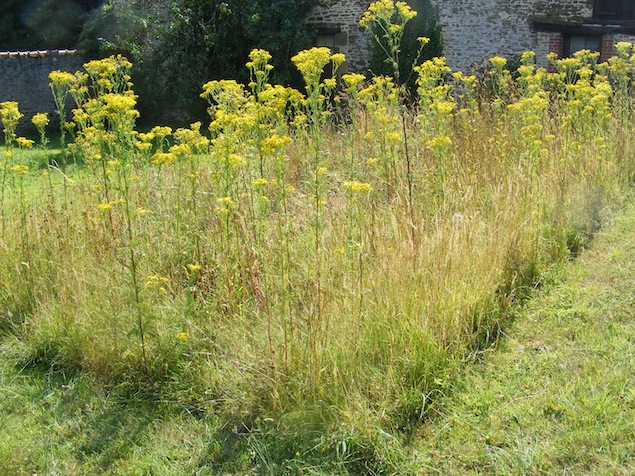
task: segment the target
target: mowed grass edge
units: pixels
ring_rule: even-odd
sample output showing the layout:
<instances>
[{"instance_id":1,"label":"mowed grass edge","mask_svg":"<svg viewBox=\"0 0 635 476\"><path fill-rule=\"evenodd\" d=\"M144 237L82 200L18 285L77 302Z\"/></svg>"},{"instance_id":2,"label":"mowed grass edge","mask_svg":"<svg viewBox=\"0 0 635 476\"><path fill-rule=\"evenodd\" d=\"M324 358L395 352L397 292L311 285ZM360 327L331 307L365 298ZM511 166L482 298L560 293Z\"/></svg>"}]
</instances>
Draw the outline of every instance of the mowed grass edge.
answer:
<instances>
[{"instance_id":1,"label":"mowed grass edge","mask_svg":"<svg viewBox=\"0 0 635 476\"><path fill-rule=\"evenodd\" d=\"M463 475L472 474L513 475L566 474L602 474L623 475L635 473L635 370L632 363L635 352L635 205L631 199L628 204L597 237L591 249L585 250L579 260L565 267L558 283L539 292L520 313L496 352L486 354L481 361L468 367L464 376L453 390L452 396L436 408L436 417L421 429L415 454L426 474Z\"/></svg>"}]
</instances>

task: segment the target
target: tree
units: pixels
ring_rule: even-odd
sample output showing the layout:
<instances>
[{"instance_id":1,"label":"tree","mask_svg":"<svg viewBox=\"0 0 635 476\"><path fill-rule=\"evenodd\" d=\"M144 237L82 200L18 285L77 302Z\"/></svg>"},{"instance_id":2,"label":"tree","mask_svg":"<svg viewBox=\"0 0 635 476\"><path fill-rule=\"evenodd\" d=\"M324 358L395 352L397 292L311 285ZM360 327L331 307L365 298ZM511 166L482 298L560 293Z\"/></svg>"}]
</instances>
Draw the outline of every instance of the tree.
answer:
<instances>
[{"instance_id":1,"label":"tree","mask_svg":"<svg viewBox=\"0 0 635 476\"><path fill-rule=\"evenodd\" d=\"M89 16L102 2L98 0L46 0L38 2L15 0L4 0L0 6L0 49L16 49L20 50L70 48L75 47L85 22Z\"/></svg>"},{"instance_id":2,"label":"tree","mask_svg":"<svg viewBox=\"0 0 635 476\"><path fill-rule=\"evenodd\" d=\"M188 117L205 115L205 104L198 99L202 85L209 80L228 78L248 82L248 72L245 66L252 48L266 48L273 56L273 81L284 83L293 82L295 73L289 58L298 51L311 45L313 35L303 20L310 9L318 0L158 0L151 2L144 0L111 0L91 21L85 31L84 48L102 55L111 52L127 52L135 64L133 75L140 97L140 108L143 116L156 118L158 113L164 113L163 120L178 121L183 111L187 111Z\"/></svg>"}]
</instances>

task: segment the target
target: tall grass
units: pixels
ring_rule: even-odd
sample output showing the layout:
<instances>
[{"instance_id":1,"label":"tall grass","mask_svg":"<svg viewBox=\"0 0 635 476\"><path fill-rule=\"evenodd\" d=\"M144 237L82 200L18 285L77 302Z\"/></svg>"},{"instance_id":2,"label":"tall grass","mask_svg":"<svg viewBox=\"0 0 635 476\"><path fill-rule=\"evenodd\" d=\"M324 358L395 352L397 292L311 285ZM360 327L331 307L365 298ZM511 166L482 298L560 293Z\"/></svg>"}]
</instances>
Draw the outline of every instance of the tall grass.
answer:
<instances>
[{"instance_id":1,"label":"tall grass","mask_svg":"<svg viewBox=\"0 0 635 476\"><path fill-rule=\"evenodd\" d=\"M568 259L600 224L605 209L618 202L633 179L632 109L627 101L633 67L633 45L619 44L619 56L602 65L589 51L554 62L554 74L534 66L532 54L526 54L518 71L508 71L503 58L492 58L492 68L480 78L455 73L451 81L442 57L418 66L419 88L416 101L406 106L401 89L390 79L345 77L347 90L335 96L336 78L323 78L322 67L331 62L335 71L343 59L323 49L308 50L294 59L307 80L307 94L266 83L269 59L264 51L254 52L249 65L255 81L247 87L231 81L209 82L202 93L210 102L210 132L201 132L201 123L176 131L160 126L145 134L135 131L135 98L127 72L131 64L118 56L85 65L88 72L68 76L64 86L77 102L67 151L85 166L38 169L29 162L30 148L16 149L9 139L3 153L3 237L0 258L0 328L7 343L25 361L87 372L105 380L152 388L164 398L240 421L251 429L260 424L280 435L308 439L310 448L340 451L340 438L353 438L359 450L377 444L422 420L436 396L443 392L460 360L493 341L510 306L552 263ZM346 93L347 110L338 105Z\"/></svg>"}]
</instances>

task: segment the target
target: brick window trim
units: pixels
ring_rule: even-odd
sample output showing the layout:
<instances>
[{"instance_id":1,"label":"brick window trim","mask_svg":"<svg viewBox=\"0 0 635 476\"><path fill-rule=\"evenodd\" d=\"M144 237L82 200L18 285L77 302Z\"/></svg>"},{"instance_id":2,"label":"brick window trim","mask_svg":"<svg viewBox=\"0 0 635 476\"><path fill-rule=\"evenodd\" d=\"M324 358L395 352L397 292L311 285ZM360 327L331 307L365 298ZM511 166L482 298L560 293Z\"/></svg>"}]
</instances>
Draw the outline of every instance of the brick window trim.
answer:
<instances>
[{"instance_id":1,"label":"brick window trim","mask_svg":"<svg viewBox=\"0 0 635 476\"><path fill-rule=\"evenodd\" d=\"M600 62L604 62L608 60L613 55L614 51L614 36L611 34L606 34L602 36L601 45L600 58Z\"/></svg>"},{"instance_id":2,"label":"brick window trim","mask_svg":"<svg viewBox=\"0 0 635 476\"><path fill-rule=\"evenodd\" d=\"M603 34L601 39L600 62L605 62L614 54L614 36L611 34ZM557 54L559 58L562 58L564 54L564 47L565 35L562 33L552 33L549 38L549 52ZM549 72L555 72L553 65L549 64L548 69Z\"/></svg>"},{"instance_id":3,"label":"brick window trim","mask_svg":"<svg viewBox=\"0 0 635 476\"><path fill-rule=\"evenodd\" d=\"M564 35L561 33L552 33L549 38L549 53L555 53L560 58L564 55ZM556 69L553 64L549 63L547 68L550 73L556 72Z\"/></svg>"}]
</instances>

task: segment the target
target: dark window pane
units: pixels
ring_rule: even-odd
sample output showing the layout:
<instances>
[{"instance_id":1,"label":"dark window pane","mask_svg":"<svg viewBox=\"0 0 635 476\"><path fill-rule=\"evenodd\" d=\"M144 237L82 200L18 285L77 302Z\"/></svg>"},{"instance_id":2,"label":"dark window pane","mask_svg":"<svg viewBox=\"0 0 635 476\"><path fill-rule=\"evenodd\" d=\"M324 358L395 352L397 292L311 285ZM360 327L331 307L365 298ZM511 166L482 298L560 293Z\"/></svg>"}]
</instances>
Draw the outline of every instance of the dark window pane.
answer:
<instances>
[{"instance_id":1,"label":"dark window pane","mask_svg":"<svg viewBox=\"0 0 635 476\"><path fill-rule=\"evenodd\" d=\"M593 17L598 19L619 20L627 21L630 20L635 20L635 2L632 0L594 0Z\"/></svg>"},{"instance_id":2,"label":"dark window pane","mask_svg":"<svg viewBox=\"0 0 635 476\"><path fill-rule=\"evenodd\" d=\"M572 56L576 52L582 50L589 50L593 52L601 52L601 36L592 36L572 35L565 37L564 48L564 52L565 56Z\"/></svg>"}]
</instances>

